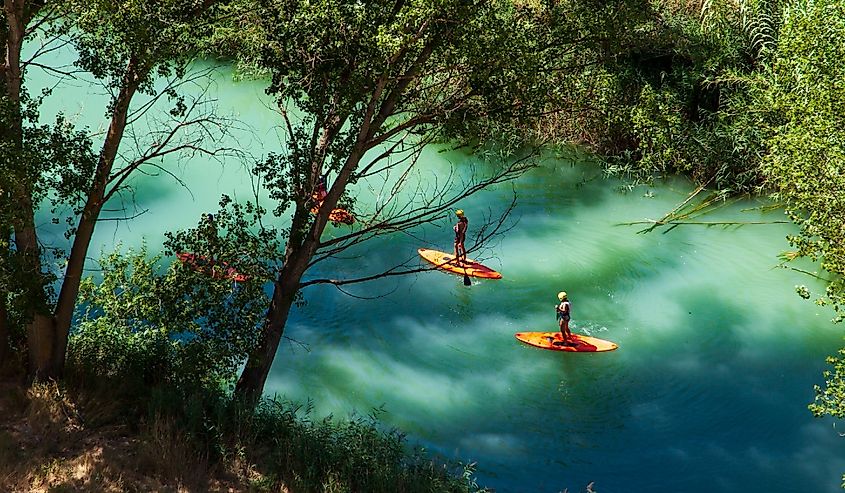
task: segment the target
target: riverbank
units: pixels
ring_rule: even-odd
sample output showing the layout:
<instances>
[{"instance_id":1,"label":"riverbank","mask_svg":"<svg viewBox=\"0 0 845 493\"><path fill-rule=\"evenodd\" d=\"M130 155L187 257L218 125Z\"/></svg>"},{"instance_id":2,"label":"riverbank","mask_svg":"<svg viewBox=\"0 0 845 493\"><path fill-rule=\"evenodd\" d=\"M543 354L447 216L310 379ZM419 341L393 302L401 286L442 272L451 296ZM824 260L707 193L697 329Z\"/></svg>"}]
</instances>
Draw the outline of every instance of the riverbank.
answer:
<instances>
[{"instance_id":1,"label":"riverbank","mask_svg":"<svg viewBox=\"0 0 845 493\"><path fill-rule=\"evenodd\" d=\"M483 491L472 479L472 468L449 464L426 456L422 451L406 449L402 433L381 431L373 419L309 421L307 409L273 401L264 401L252 412L222 396L197 395L178 399L171 389L136 389L138 398L128 398L127 390L105 385L93 390L47 383L25 388L16 374L0 379L0 490L12 492L100 491L175 491L278 492L301 491L466 492Z\"/></svg>"},{"instance_id":2,"label":"riverbank","mask_svg":"<svg viewBox=\"0 0 845 493\"><path fill-rule=\"evenodd\" d=\"M260 491L267 478L254 469L233 464L215 464L201 451L185 440L173 422L164 417L132 424L126 422L114 403L105 399L73 397L54 384L38 385L28 389L9 381L0 383L0 413L4 418L0 428L0 490L14 492L89 491ZM289 491L283 485L277 491Z\"/></svg>"}]
</instances>

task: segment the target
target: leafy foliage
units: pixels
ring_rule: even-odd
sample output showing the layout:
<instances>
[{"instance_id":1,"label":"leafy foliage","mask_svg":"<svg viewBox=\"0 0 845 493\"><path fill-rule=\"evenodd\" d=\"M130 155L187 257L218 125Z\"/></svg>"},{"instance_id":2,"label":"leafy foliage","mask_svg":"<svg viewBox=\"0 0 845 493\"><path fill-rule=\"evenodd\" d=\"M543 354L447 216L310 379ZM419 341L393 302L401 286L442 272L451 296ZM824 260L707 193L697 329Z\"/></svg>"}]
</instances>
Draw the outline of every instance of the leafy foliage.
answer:
<instances>
[{"instance_id":1,"label":"leafy foliage","mask_svg":"<svg viewBox=\"0 0 845 493\"><path fill-rule=\"evenodd\" d=\"M188 252L219 263L209 267L218 274L225 274L224 269L231 269L251 280L248 286L259 286L272 279L279 266L278 261L281 254L280 232L264 223L265 209L251 202L241 203L235 202L230 196L224 195L220 198L218 211L213 214L203 214L195 228L165 233L164 254L173 255Z\"/></svg>"},{"instance_id":2,"label":"leafy foliage","mask_svg":"<svg viewBox=\"0 0 845 493\"><path fill-rule=\"evenodd\" d=\"M827 363L833 366L833 371L827 369L824 373L826 384L825 388L818 386L814 387L816 396L813 404L810 404L809 408L815 416L820 417L824 415L828 415L840 419L845 419L845 349L840 349L837 356L831 356L826 359Z\"/></svg>"},{"instance_id":3,"label":"leafy foliage","mask_svg":"<svg viewBox=\"0 0 845 493\"><path fill-rule=\"evenodd\" d=\"M845 348L839 350L837 356L829 356L826 360L833 368L833 370L825 370L823 374L825 381L824 387L817 385L814 386L815 397L813 402L808 406L813 415L817 417L828 415L834 418L841 419L845 418ZM845 488L845 474L842 478L842 487Z\"/></svg>"},{"instance_id":4,"label":"leafy foliage","mask_svg":"<svg viewBox=\"0 0 845 493\"><path fill-rule=\"evenodd\" d=\"M82 282L78 322L73 334L69 359L77 369L79 378L138 382L138 386L152 387L163 384L172 384L178 387L212 389L233 379L238 366L254 344L258 326L261 322L267 301L259 283L236 283L224 277L214 277L177 263L162 273L159 256L148 259L146 249L135 252L115 252L102 259L103 276L100 283L89 277Z\"/></svg>"},{"instance_id":5,"label":"leafy foliage","mask_svg":"<svg viewBox=\"0 0 845 493\"><path fill-rule=\"evenodd\" d=\"M474 464L460 464L433 457L423 448L408 448L404 435L398 431L381 429L377 411L367 417L355 415L346 420L339 420L330 416L316 421L312 420L310 407L274 400L265 400L251 413L239 416L239 421L226 423L241 431L239 436L252 437L272 450L272 454L267 458L269 466L291 489L299 491L314 491L317 484L320 491L347 492L361 491L376 492L485 492L474 480Z\"/></svg>"},{"instance_id":6,"label":"leafy foliage","mask_svg":"<svg viewBox=\"0 0 845 493\"><path fill-rule=\"evenodd\" d=\"M551 58L542 42L552 42L535 12L527 7L518 8L511 3L413 2L398 5L393 2L371 2L367 4L334 0L318 4L290 0L263 2L271 14L257 19L264 34L260 64L273 74L268 90L282 106L296 108L296 118L291 120L284 156L271 156L258 170L283 209L295 198L310 195L315 163L326 161L320 172L338 171L362 137L367 139L366 149L372 148L405 131L418 136L449 138L467 134L467 126L473 126L476 138L484 133L479 123L492 114L499 122L538 110L547 88L544 66ZM317 139L328 130L330 142L323 155ZM370 134L358 135L365 124ZM353 185L359 177L353 175L349 180Z\"/></svg>"},{"instance_id":7,"label":"leafy foliage","mask_svg":"<svg viewBox=\"0 0 845 493\"><path fill-rule=\"evenodd\" d=\"M767 101L779 123L771 140L771 151L764 161L764 170L775 193L775 198L785 203L792 220L802 228L800 234L788 238L797 249L794 255L821 261L821 266L831 277L824 295L817 299L818 304L832 304L839 320L845 319L840 307L845 303L845 116L841 110L845 105L845 70L841 63L845 56L845 5L835 1L799 3L785 11L784 23L767 90Z\"/></svg>"},{"instance_id":8,"label":"leafy foliage","mask_svg":"<svg viewBox=\"0 0 845 493\"><path fill-rule=\"evenodd\" d=\"M196 56L204 42L213 33L214 22L219 16L218 10L226 1L170 0L153 2L135 1L114 2L107 0L75 0L65 2L62 7L73 27L72 34L79 57L76 65L105 81L110 89L117 90L129 82L125 80L128 65L134 65L134 70L144 77L139 91L154 95L153 84L156 77L145 77L152 73L159 77L184 76L187 62Z\"/></svg>"},{"instance_id":9,"label":"leafy foliage","mask_svg":"<svg viewBox=\"0 0 845 493\"><path fill-rule=\"evenodd\" d=\"M21 95L21 107L13 108L6 99L0 98L0 124L9 124L19 116L21 124L19 138L2 132L4 138L0 138L0 229L3 233L0 239L0 292L8 293L8 307L11 325L20 334L26 319L25 311L49 309L54 300L52 284L56 279L56 273L48 270L39 275L27 274L27 260L13 246L12 225L24 219L22 210L17 202L14 187L24 183L32 201L50 207L54 223L60 222L62 214L68 210L78 212L85 199L85 193L96 163L96 157L92 151L92 143L87 131L75 129L62 114L57 115L53 123L40 123L38 109L44 97L50 96L48 91L36 98L31 97L24 88ZM60 258L64 253L60 248L44 248L42 253L49 259ZM33 296L32 293L44 293L44 296Z\"/></svg>"}]
</instances>

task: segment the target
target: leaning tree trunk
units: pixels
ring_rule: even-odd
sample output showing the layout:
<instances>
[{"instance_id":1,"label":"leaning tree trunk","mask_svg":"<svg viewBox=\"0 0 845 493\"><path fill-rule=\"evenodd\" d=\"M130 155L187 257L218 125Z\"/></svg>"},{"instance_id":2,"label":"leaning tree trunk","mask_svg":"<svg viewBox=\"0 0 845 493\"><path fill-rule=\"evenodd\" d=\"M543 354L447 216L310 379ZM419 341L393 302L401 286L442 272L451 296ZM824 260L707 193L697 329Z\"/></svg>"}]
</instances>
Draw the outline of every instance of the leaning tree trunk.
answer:
<instances>
[{"instance_id":1,"label":"leaning tree trunk","mask_svg":"<svg viewBox=\"0 0 845 493\"><path fill-rule=\"evenodd\" d=\"M115 102L110 125L102 149L95 174L75 235L55 311L56 333L52 355L52 364L58 376L61 376L64 370L70 326L79 291L84 265L99 215L103 207L108 183L127 122L129 107L142 77L138 72L137 63L133 57L128 63L121 90Z\"/></svg>"},{"instance_id":2,"label":"leaning tree trunk","mask_svg":"<svg viewBox=\"0 0 845 493\"><path fill-rule=\"evenodd\" d=\"M263 393L266 380L272 365L302 278L314 253L319 245L321 235L327 225L329 212L335 207L363 153L362 138L350 155L326 197L310 228L305 232L292 234L287 243L284 265L275 284L274 291L259 343L250 354L236 386L235 394L246 402L253 404L257 402ZM300 231L307 221L309 214L304 202L298 205L291 228L292 232ZM330 142L321 140L321 145L328 146ZM365 135L368 127L364 126L361 132Z\"/></svg>"},{"instance_id":3,"label":"leaning tree trunk","mask_svg":"<svg viewBox=\"0 0 845 493\"><path fill-rule=\"evenodd\" d=\"M298 289L299 279L285 279L282 273L275 286L270 306L262 332L261 339L256 347L250 354L235 388L235 394L245 401L254 404L260 399L271 367L285 328L288 317Z\"/></svg>"},{"instance_id":4,"label":"leaning tree trunk","mask_svg":"<svg viewBox=\"0 0 845 493\"><path fill-rule=\"evenodd\" d=\"M250 354L236 386L235 394L247 402L254 404L260 399L292 306L303 276L312 257L320 244L320 238L328 221L328 215L337 204L365 152L373 146L373 137L394 110L401 95L418 73L422 64L432 55L433 43L428 43L417 57L415 62L379 104L387 79L385 75L378 80L359 124L356 141L308 231L302 235L292 234L286 248L285 262L276 284L259 344ZM327 151L332 144L340 127L348 118L337 115L326 118L326 124L315 147L310 171L313 180L322 165ZM307 214L299 203L295 212L291 232L299 231ZM300 197L305 200L311 199L308 191L308 197Z\"/></svg>"},{"instance_id":5,"label":"leaning tree trunk","mask_svg":"<svg viewBox=\"0 0 845 493\"><path fill-rule=\"evenodd\" d=\"M321 232L326 225L329 207L320 211L309 229L305 229L310 216L310 212L305 202L296 206L291 229L292 233L286 246L284 263L275 283L273 293L258 344L250 353L236 385L235 395L249 404L255 404L260 399L280 342L301 281L317 243ZM326 200L332 199L327 195Z\"/></svg>"}]
</instances>

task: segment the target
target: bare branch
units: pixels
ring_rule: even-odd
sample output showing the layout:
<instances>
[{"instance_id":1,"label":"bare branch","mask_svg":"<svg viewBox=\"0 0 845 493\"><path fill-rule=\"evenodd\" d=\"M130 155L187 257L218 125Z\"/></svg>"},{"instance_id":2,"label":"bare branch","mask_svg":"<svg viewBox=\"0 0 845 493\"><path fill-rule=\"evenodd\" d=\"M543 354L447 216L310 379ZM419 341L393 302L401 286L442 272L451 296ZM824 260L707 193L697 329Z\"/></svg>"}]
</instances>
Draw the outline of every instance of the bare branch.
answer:
<instances>
[{"instance_id":1,"label":"bare branch","mask_svg":"<svg viewBox=\"0 0 845 493\"><path fill-rule=\"evenodd\" d=\"M145 209L131 216L117 217L108 218L98 217L97 220L98 222L113 221L121 221L134 219L148 212L150 209Z\"/></svg>"},{"instance_id":2,"label":"bare branch","mask_svg":"<svg viewBox=\"0 0 845 493\"><path fill-rule=\"evenodd\" d=\"M62 39L62 35L58 35L58 34L46 40L42 40L41 45L26 62L22 64L22 67L34 64L33 62L38 58L51 52L59 50L72 43L69 39L65 39L62 43L54 44L55 41ZM72 66L69 64L65 66ZM82 70L79 70L80 73Z\"/></svg>"},{"instance_id":3,"label":"bare branch","mask_svg":"<svg viewBox=\"0 0 845 493\"><path fill-rule=\"evenodd\" d=\"M651 224L652 226L644 230L639 231L638 233L649 232L658 226L672 226L672 228L682 225L696 225L715 226L722 225L726 226L735 225L753 225L776 224L790 224L791 221L782 220L768 221L697 221L675 220L643 220L639 221L635 221L620 223L616 224L622 226L626 226L644 224Z\"/></svg>"},{"instance_id":4,"label":"bare branch","mask_svg":"<svg viewBox=\"0 0 845 493\"><path fill-rule=\"evenodd\" d=\"M438 269L433 265L399 270L403 267L407 266L415 257L410 257L404 261L385 271L372 275L358 278L348 279L332 279L328 278L314 279L300 283L299 288L301 289L312 285L321 284L330 284L335 286L339 286L366 282L378 279L406 275L416 273L429 271Z\"/></svg>"},{"instance_id":5,"label":"bare branch","mask_svg":"<svg viewBox=\"0 0 845 493\"><path fill-rule=\"evenodd\" d=\"M42 69L46 72L50 72L66 77L73 79L77 79L76 74L85 72L81 70L64 71L54 67L49 66L34 62L28 62L28 65Z\"/></svg>"},{"instance_id":6,"label":"bare branch","mask_svg":"<svg viewBox=\"0 0 845 493\"><path fill-rule=\"evenodd\" d=\"M25 36L28 36L37 31L40 30L43 25L51 23L56 20L60 19L61 15L58 11L58 6L54 3L50 3L41 7L36 11L32 13L32 15L41 17L38 21L28 26L25 32ZM47 13L42 11L47 7Z\"/></svg>"},{"instance_id":7,"label":"bare branch","mask_svg":"<svg viewBox=\"0 0 845 493\"><path fill-rule=\"evenodd\" d=\"M469 196L493 185L511 180L519 176L534 165L525 163L536 155L532 153L517 160L498 172L487 178L471 184L455 195L447 199L440 195L432 198L421 205L413 208L397 217L377 222L360 230L320 243L319 249L341 244L353 238L369 234L382 234L386 231L392 232L411 228L430 221Z\"/></svg>"},{"instance_id":8,"label":"bare branch","mask_svg":"<svg viewBox=\"0 0 845 493\"><path fill-rule=\"evenodd\" d=\"M337 287L345 285L361 283L384 278L400 276L429 271L438 270L439 266L428 265L412 268L408 267L417 256L410 256L400 263L379 273L356 278L345 279L317 278L299 284L300 289L317 284L330 284ZM481 249L492 238L510 229L513 225L503 230L504 224L516 205L516 195L514 191L514 197L507 208L494 223L488 222L483 225L476 236L475 243L466 250L468 254ZM360 297L344 291L344 293L354 297ZM380 296L361 298L364 299L372 299ZM491 229L487 228L492 225Z\"/></svg>"},{"instance_id":9,"label":"bare branch","mask_svg":"<svg viewBox=\"0 0 845 493\"><path fill-rule=\"evenodd\" d=\"M170 78L164 88L156 92L156 94L138 108L129 113L127 120L127 125L130 125L142 118L162 97L189 84L200 89L199 94L193 97L194 103L194 108L199 102L206 103L212 100L205 98L214 82L211 76L218 66L212 66L200 69L196 69L180 78L174 76ZM205 80L206 84L199 84L199 80ZM181 67L183 69L187 66L189 62L185 62L185 66Z\"/></svg>"},{"instance_id":10,"label":"bare branch","mask_svg":"<svg viewBox=\"0 0 845 493\"><path fill-rule=\"evenodd\" d=\"M216 100L205 98L210 84L202 85L200 93L192 98L189 105L183 113L187 116L198 114L193 118L178 119L177 116L162 112L167 117L163 120L148 117L147 128L152 129L141 133L136 132L134 126L130 127L129 135L132 143L129 153L132 158L122 153L121 158L128 164L113 172L106 181L110 186L104 195L104 201L108 201L112 196L122 190L134 171L144 172L139 168L146 166L170 176L186 189L187 185L171 171L154 162L171 155L178 155L189 157L200 154L216 158L229 155L239 155L243 152L236 148L222 146L214 147L206 147L204 142L216 142L229 133L236 123L235 119L216 115ZM208 71L199 71L197 76L188 80L195 81L205 77ZM133 121L148 111L152 104L147 103ZM183 84L171 81L167 87L177 87Z\"/></svg>"}]
</instances>

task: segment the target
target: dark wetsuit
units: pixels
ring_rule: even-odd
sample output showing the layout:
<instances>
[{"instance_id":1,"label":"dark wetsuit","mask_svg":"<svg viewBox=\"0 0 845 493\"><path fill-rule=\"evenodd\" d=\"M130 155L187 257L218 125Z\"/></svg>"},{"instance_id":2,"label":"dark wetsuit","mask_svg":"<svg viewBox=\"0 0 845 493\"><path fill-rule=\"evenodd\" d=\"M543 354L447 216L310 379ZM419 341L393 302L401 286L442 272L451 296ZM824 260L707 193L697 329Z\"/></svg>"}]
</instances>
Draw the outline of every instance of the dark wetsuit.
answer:
<instances>
[{"instance_id":1,"label":"dark wetsuit","mask_svg":"<svg viewBox=\"0 0 845 493\"><path fill-rule=\"evenodd\" d=\"M461 244L462 246L465 241L466 233L468 226L468 220L463 216L454 227L455 235L455 245Z\"/></svg>"}]
</instances>

